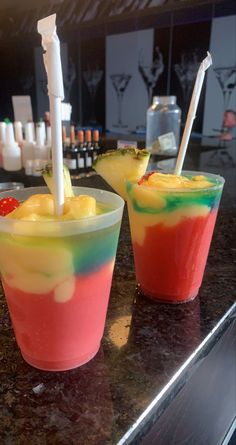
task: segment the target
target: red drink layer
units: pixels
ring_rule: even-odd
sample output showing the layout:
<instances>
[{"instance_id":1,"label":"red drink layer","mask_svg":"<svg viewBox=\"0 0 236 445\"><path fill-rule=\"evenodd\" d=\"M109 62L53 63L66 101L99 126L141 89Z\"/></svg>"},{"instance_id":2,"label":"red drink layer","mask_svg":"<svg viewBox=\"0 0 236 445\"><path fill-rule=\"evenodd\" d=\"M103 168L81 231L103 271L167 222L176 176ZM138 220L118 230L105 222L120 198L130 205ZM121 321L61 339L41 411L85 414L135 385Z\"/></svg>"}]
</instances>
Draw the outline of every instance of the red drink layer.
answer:
<instances>
[{"instance_id":1,"label":"red drink layer","mask_svg":"<svg viewBox=\"0 0 236 445\"><path fill-rule=\"evenodd\" d=\"M162 224L158 224L151 227L147 228L145 241L142 247L134 242L133 245L135 260L137 281L141 284L143 292L153 298L156 298L167 301L176 302L186 301L186 295L189 300L194 298L197 294L201 284L211 240L216 218L217 211L209 212L209 216L203 217L187 218L174 227L166 227Z\"/></svg>"},{"instance_id":2,"label":"red drink layer","mask_svg":"<svg viewBox=\"0 0 236 445\"><path fill-rule=\"evenodd\" d=\"M69 300L61 303L55 300L54 291L44 294L35 294L10 287L5 281L3 283L9 309L17 341L21 349L21 353L27 362L38 368L48 370L62 370L71 369L89 361L98 351L104 328L104 324L111 284L113 268L113 263L111 262L92 273L76 277L73 293Z\"/></svg>"},{"instance_id":3,"label":"red drink layer","mask_svg":"<svg viewBox=\"0 0 236 445\"><path fill-rule=\"evenodd\" d=\"M179 303L191 300L196 296L201 285L216 219L223 183L211 175L212 186L207 188L178 190L172 189L160 190L142 185L128 183L128 205L135 264L136 277L142 291L145 295L162 302Z\"/></svg>"}]
</instances>

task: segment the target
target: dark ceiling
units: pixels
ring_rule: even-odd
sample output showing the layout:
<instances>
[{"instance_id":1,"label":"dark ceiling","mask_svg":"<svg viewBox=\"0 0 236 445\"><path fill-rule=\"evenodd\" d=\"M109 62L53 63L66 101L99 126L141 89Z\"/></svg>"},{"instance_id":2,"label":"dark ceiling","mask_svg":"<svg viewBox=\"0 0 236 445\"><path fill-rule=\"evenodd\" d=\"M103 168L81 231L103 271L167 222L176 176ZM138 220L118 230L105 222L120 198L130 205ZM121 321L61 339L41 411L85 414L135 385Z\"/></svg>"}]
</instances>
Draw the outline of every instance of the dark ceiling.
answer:
<instances>
[{"instance_id":1,"label":"dark ceiling","mask_svg":"<svg viewBox=\"0 0 236 445\"><path fill-rule=\"evenodd\" d=\"M36 33L36 21L53 13L57 13L57 25L62 29L76 27L85 27L108 22L127 19L137 17L143 17L181 9L201 5L222 3L226 0L23 0L0 0L0 40L5 40L11 38L15 38Z\"/></svg>"}]
</instances>

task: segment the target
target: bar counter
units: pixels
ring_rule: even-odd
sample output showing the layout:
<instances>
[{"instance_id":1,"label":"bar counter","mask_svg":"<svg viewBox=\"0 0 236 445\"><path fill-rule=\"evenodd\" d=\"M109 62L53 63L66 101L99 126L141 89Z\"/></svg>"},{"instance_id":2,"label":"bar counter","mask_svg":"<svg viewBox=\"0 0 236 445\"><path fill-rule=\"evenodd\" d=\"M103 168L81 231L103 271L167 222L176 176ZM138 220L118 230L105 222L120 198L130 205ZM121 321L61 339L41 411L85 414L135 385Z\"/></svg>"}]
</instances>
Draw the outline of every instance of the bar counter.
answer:
<instances>
[{"instance_id":1,"label":"bar counter","mask_svg":"<svg viewBox=\"0 0 236 445\"><path fill-rule=\"evenodd\" d=\"M218 173L225 177L226 182L202 286L199 295L194 301L179 305L173 305L156 303L143 297L136 288L135 276L127 212L125 208L122 224L104 335L100 349L95 358L80 368L65 372L44 372L33 368L24 362L17 347L2 290L0 297L0 445L115 445L135 444L150 445L211 445L226 444L234 425L236 409L236 373L235 340L236 334L235 273L236 251L235 240L236 200L236 149L234 140L224 146L198 140L190 145L185 164L185 169ZM103 180L96 175L73 180L78 185L110 189ZM171 158L160 161L155 156L148 167L171 168L174 162Z\"/></svg>"}]
</instances>

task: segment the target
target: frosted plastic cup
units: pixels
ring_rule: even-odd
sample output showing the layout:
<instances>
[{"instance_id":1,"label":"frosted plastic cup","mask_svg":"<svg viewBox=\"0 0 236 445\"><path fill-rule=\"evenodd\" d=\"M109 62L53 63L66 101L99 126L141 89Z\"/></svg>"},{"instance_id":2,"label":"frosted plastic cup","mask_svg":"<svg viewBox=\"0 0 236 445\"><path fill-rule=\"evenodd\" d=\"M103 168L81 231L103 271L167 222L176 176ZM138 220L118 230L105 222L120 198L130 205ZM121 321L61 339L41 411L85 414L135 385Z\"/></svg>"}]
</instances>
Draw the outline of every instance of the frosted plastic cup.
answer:
<instances>
[{"instance_id":1,"label":"frosted plastic cup","mask_svg":"<svg viewBox=\"0 0 236 445\"><path fill-rule=\"evenodd\" d=\"M111 285L124 202L119 196L113 193L96 189L81 187L74 187L75 195L85 194L95 197L97 201L111 210L97 216L73 221L54 222L36 221L31 222L0 217L0 267L2 282L17 342L23 357L30 365L43 370L52 371L68 370L82 365L94 357L98 350L103 333ZM10 192L12 196L21 201L36 193L48 193L47 187L38 187ZM0 198L9 195L9 191L0 194Z\"/></svg>"},{"instance_id":2,"label":"frosted plastic cup","mask_svg":"<svg viewBox=\"0 0 236 445\"><path fill-rule=\"evenodd\" d=\"M22 189L24 188L24 184L19 182L4 182L0 183L0 192L6 191L7 190L11 190L16 189L14 190Z\"/></svg>"},{"instance_id":3,"label":"frosted plastic cup","mask_svg":"<svg viewBox=\"0 0 236 445\"><path fill-rule=\"evenodd\" d=\"M216 219L224 181L222 177L206 173L194 172L183 172L183 175L203 175L213 182L213 186L202 189L187 189L182 190L170 189L157 189L127 181L127 199L135 266L137 282L143 294L155 300L170 303L182 303L194 299L198 293L203 277Z\"/></svg>"}]
</instances>

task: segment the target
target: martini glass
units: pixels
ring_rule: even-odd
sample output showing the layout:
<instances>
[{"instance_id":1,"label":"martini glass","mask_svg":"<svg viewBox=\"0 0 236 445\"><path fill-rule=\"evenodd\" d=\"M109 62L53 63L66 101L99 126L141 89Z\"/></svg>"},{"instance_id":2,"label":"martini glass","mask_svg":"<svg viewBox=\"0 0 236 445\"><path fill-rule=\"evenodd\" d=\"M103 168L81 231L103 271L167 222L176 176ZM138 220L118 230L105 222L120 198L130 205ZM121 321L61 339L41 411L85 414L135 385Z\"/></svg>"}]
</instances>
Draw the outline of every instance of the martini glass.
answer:
<instances>
[{"instance_id":1,"label":"martini glass","mask_svg":"<svg viewBox=\"0 0 236 445\"><path fill-rule=\"evenodd\" d=\"M163 58L163 57L158 47L156 47L155 51L156 55L151 65L146 65L144 61L143 52L143 50L141 50L138 63L138 68L141 75L146 86L148 95L148 107L152 102L153 90L156 85L158 80L164 69Z\"/></svg>"},{"instance_id":2,"label":"martini glass","mask_svg":"<svg viewBox=\"0 0 236 445\"><path fill-rule=\"evenodd\" d=\"M196 78L198 70L200 63L200 58L197 52L191 53L185 53L181 54L181 59L180 63L174 65L174 69L180 83L182 91L183 99L183 119L185 120L187 113L187 111L191 96L194 82Z\"/></svg>"},{"instance_id":3,"label":"martini glass","mask_svg":"<svg viewBox=\"0 0 236 445\"><path fill-rule=\"evenodd\" d=\"M233 91L236 86L236 66L234 67L215 67L214 70L215 74L220 86L223 96L223 115L221 128L220 133L220 137L224 137L224 133L227 132L227 127L225 124L225 114L229 106L230 99Z\"/></svg>"},{"instance_id":4,"label":"martini glass","mask_svg":"<svg viewBox=\"0 0 236 445\"><path fill-rule=\"evenodd\" d=\"M87 71L83 71L83 77L87 86L90 95L91 101L91 113L90 122L92 123L96 123L95 108L95 98L98 86L101 80L103 75L103 71L98 68L97 68L93 70L88 67Z\"/></svg>"},{"instance_id":5,"label":"martini glass","mask_svg":"<svg viewBox=\"0 0 236 445\"><path fill-rule=\"evenodd\" d=\"M118 123L113 125L115 126L113 127L122 127L124 128L128 126L122 122L122 106L124 93L130 80L132 76L127 74L121 73L123 74L116 74L110 75L111 80L114 88L117 95L118 111Z\"/></svg>"}]
</instances>

